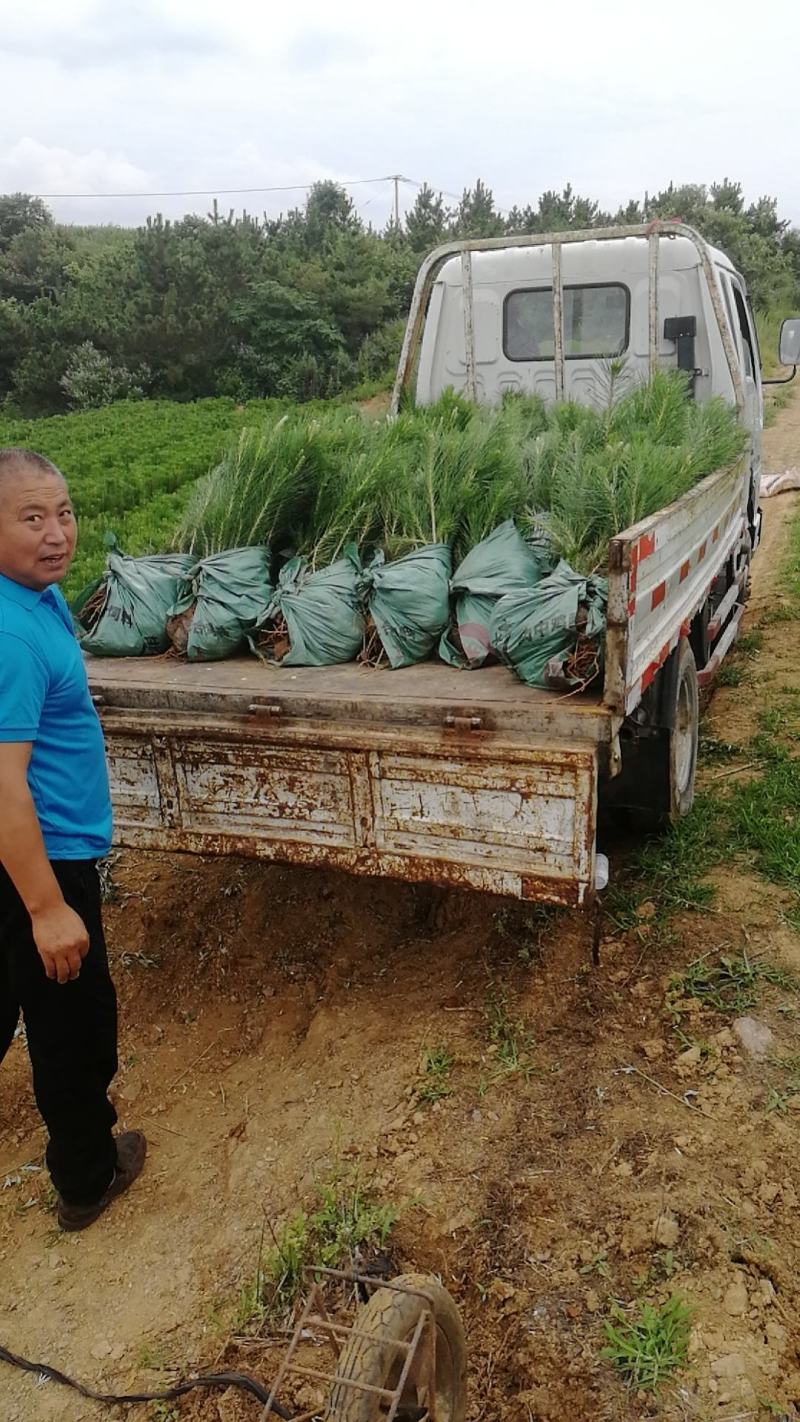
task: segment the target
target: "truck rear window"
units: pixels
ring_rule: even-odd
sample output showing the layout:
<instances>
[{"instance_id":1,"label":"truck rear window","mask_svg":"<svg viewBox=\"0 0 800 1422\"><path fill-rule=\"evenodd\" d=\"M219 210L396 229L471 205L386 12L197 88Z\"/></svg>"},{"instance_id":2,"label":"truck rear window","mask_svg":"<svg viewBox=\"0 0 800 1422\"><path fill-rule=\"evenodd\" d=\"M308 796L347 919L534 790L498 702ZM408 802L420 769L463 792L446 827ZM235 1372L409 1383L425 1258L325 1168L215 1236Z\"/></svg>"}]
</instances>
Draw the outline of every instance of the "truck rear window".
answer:
<instances>
[{"instance_id":1,"label":"truck rear window","mask_svg":"<svg viewBox=\"0 0 800 1422\"><path fill-rule=\"evenodd\" d=\"M569 286L564 287L564 354L566 359L607 358L620 355L625 351L629 339L630 295L628 289L620 284ZM520 289L508 294L504 306L504 354L512 361L552 360L554 356L554 332L551 288Z\"/></svg>"}]
</instances>

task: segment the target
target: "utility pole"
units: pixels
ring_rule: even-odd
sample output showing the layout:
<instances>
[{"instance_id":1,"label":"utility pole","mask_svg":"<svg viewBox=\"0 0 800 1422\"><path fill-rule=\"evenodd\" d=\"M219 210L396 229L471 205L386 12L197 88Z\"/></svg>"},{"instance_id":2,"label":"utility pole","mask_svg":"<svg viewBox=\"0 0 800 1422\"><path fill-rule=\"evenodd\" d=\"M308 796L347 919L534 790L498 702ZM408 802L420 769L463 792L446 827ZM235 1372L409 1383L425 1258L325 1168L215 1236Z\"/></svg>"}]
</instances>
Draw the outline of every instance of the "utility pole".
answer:
<instances>
[{"instance_id":1,"label":"utility pole","mask_svg":"<svg viewBox=\"0 0 800 1422\"><path fill-rule=\"evenodd\" d=\"M394 221L395 225L399 230L400 222L399 193L399 183L404 180L402 175L398 174L393 174L391 178L394 184Z\"/></svg>"}]
</instances>

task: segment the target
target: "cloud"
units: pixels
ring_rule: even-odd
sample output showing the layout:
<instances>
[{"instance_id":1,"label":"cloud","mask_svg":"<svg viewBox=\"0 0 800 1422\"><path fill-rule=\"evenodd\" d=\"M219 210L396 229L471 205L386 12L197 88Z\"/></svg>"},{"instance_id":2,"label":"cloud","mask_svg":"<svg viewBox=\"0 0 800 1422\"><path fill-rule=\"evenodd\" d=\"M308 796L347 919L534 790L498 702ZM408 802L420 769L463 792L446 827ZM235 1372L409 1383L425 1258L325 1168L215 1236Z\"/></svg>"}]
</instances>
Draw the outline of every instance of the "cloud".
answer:
<instances>
[{"instance_id":1,"label":"cloud","mask_svg":"<svg viewBox=\"0 0 800 1422\"><path fill-rule=\"evenodd\" d=\"M324 177L366 178L396 170L456 193L482 175L503 207L535 200L543 189L566 184L613 207L620 198L675 181L710 181L727 172L743 182L748 197L774 191L785 215L800 218L800 180L791 143L780 142L780 133L792 131L800 16L798 0L773 0L770 28L751 26L747 0L723 0L716 0L693 11L694 44L686 48L685 28L664 26L661 12L636 0L572 0L568 27L561 12L510 0L492 25L473 23L474 7L466 6L466 21L420 0L408 0L401 16L368 0L292 0L291 6L269 6L258 0L66 0L37 0L5 9L0 45L15 57L6 59L0 93L0 183L35 191L182 190L301 183ZM209 210L210 198L61 203L57 214L64 219L137 222L159 208L167 215ZM303 201L301 192L222 197L220 203L271 213ZM390 185L351 189L365 218L380 222L389 211ZM752 116L759 104L768 115L769 142Z\"/></svg>"},{"instance_id":2,"label":"cloud","mask_svg":"<svg viewBox=\"0 0 800 1422\"><path fill-rule=\"evenodd\" d=\"M342 64L351 65L363 62L369 52L363 40L352 33L316 30L305 30L292 38L287 47L286 56L291 67L301 71L311 72L318 71Z\"/></svg>"},{"instance_id":3,"label":"cloud","mask_svg":"<svg viewBox=\"0 0 800 1422\"><path fill-rule=\"evenodd\" d=\"M23 137L0 158L0 189L7 191L21 191L39 193L79 193L128 191L135 192L152 186L152 176L144 169L130 162L126 157L96 147L83 152L76 152L61 146L48 146L30 137ZM75 206L61 206L51 202L56 215L77 221ZM97 220L100 215L95 208L92 219Z\"/></svg>"},{"instance_id":4,"label":"cloud","mask_svg":"<svg viewBox=\"0 0 800 1422\"><path fill-rule=\"evenodd\" d=\"M45 17L41 9L51 10L47 0L45 5L38 4L34 13L19 11L4 25L0 40L0 53L27 58L48 58L60 68L81 70L115 62L127 67L138 61L162 60L183 65L199 59L219 55L227 49L228 41L218 29L194 19L172 16L155 0L127 0L111 5L98 0L89 5L71 6L60 4Z\"/></svg>"}]
</instances>

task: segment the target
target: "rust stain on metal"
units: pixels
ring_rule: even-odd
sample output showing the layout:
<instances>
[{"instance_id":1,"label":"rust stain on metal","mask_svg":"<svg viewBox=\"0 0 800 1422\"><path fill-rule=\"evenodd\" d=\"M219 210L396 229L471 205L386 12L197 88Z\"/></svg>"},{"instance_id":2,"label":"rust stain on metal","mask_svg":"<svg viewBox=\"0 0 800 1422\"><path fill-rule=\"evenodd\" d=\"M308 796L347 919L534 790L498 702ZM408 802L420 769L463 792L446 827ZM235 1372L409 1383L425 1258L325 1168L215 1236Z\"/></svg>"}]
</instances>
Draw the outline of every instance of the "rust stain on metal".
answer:
<instances>
[{"instance_id":1,"label":"rust stain on metal","mask_svg":"<svg viewBox=\"0 0 800 1422\"><path fill-rule=\"evenodd\" d=\"M534 752L511 746L500 758L466 755L459 739L457 755L382 748L368 752L299 748L273 739L234 743L226 740L111 736L109 750L119 844L213 854L235 854L307 865L325 865L357 873L469 888L516 897L533 894L560 903L581 901L591 876L597 752L593 746Z\"/></svg>"}]
</instances>

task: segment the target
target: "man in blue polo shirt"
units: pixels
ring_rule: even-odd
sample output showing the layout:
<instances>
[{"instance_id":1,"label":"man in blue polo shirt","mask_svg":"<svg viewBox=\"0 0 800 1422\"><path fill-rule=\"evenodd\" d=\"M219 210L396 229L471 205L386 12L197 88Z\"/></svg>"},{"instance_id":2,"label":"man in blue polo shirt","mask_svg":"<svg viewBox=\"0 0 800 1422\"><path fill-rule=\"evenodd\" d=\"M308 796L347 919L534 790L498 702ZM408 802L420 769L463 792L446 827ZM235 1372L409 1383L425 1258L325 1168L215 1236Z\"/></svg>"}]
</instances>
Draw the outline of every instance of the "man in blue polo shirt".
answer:
<instances>
[{"instance_id":1,"label":"man in blue polo shirt","mask_svg":"<svg viewBox=\"0 0 800 1422\"><path fill-rule=\"evenodd\" d=\"M141 1132L111 1133L117 1117L107 1091L117 1068L116 996L109 973L96 862L110 847L111 813L102 731L89 693L86 674L67 606L57 586L68 572L76 544L76 522L65 480L55 466L38 454L18 449L0 449L0 1062L13 1039L21 1011L24 1018L36 1100L48 1131L47 1162L58 1196L58 1221L65 1230L85 1229L137 1177L144 1163L146 1144Z\"/></svg>"}]
</instances>

